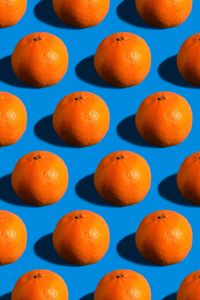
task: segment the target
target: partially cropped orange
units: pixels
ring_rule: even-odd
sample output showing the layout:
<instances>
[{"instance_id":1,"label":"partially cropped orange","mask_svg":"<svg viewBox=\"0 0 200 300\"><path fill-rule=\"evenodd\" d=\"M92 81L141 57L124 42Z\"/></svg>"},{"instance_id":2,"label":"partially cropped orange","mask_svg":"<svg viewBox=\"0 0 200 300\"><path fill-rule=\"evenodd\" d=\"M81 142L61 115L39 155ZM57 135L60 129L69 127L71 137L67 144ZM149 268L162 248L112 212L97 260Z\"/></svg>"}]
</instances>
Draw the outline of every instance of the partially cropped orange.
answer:
<instances>
[{"instance_id":1,"label":"partially cropped orange","mask_svg":"<svg viewBox=\"0 0 200 300\"><path fill-rule=\"evenodd\" d=\"M19 259L21 257L25 250L27 241L27 234L26 227L22 220L15 214L8 211L2 210L0 210L0 265L3 265L13 263Z\"/></svg>"},{"instance_id":2,"label":"partially cropped orange","mask_svg":"<svg viewBox=\"0 0 200 300\"><path fill-rule=\"evenodd\" d=\"M53 234L53 244L59 256L63 259L72 264L79 265L86 265L95 263L102 259L106 253L109 247L110 239L110 235L109 228L105 220L99 215L91 211L83 210L78 210L69 213L64 216L58 223Z\"/></svg>"},{"instance_id":3,"label":"partially cropped orange","mask_svg":"<svg viewBox=\"0 0 200 300\"><path fill-rule=\"evenodd\" d=\"M200 176L200 152L196 152L188 156L182 163L177 175L177 184L180 191L183 196L189 201L194 204L199 205L200 205L200 188L199 184Z\"/></svg>"},{"instance_id":4,"label":"partially cropped orange","mask_svg":"<svg viewBox=\"0 0 200 300\"><path fill-rule=\"evenodd\" d=\"M163 146L161 147L177 145L185 140L189 134L192 128L193 117L191 108L189 104L186 99L179 95L175 93L171 92L158 92L151 95L144 99L139 108L136 114L136 125L137 129L142 137L148 142L157 146Z\"/></svg>"},{"instance_id":5,"label":"partially cropped orange","mask_svg":"<svg viewBox=\"0 0 200 300\"><path fill-rule=\"evenodd\" d=\"M16 24L21 20L24 15L26 11L27 4L27 0L0 0L0 28L2 28L12 26Z\"/></svg>"},{"instance_id":6,"label":"partially cropped orange","mask_svg":"<svg viewBox=\"0 0 200 300\"><path fill-rule=\"evenodd\" d=\"M105 81L114 86L121 87L135 86L142 82L146 77L150 70L151 64L151 53L149 47L144 39L139 36L132 33L126 32L120 32L112 34L103 40L98 47L94 58L94 62L95 68L99 76Z\"/></svg>"},{"instance_id":7,"label":"partially cropped orange","mask_svg":"<svg viewBox=\"0 0 200 300\"><path fill-rule=\"evenodd\" d=\"M200 270L193 272L186 277L181 284L178 291L177 296L177 300L200 300Z\"/></svg>"},{"instance_id":8,"label":"partially cropped orange","mask_svg":"<svg viewBox=\"0 0 200 300\"><path fill-rule=\"evenodd\" d=\"M109 10L110 2L110 0L76 0L76 4L71 0L53 0L53 4L54 10L58 17L65 23L70 26L81 28L84 28L94 26L99 24L106 16Z\"/></svg>"},{"instance_id":9,"label":"partially cropped orange","mask_svg":"<svg viewBox=\"0 0 200 300\"><path fill-rule=\"evenodd\" d=\"M68 300L68 288L63 278L57 274L51 271L47 270L33 270L26 273L19 278L16 283L12 292L11 300Z\"/></svg>"},{"instance_id":10,"label":"partially cropped orange","mask_svg":"<svg viewBox=\"0 0 200 300\"><path fill-rule=\"evenodd\" d=\"M92 93L88 92L75 92L65 97L59 102L53 115L53 125L59 137L67 143L77 146L87 146L96 144L103 139L107 132L109 128L110 122L110 117L109 110L105 102L98 96Z\"/></svg>"},{"instance_id":11,"label":"partially cropped orange","mask_svg":"<svg viewBox=\"0 0 200 300\"><path fill-rule=\"evenodd\" d=\"M11 61L12 67L15 73L20 80L29 85L37 87L41 87L50 86L55 84L59 82L64 76L67 71L68 65L68 51L64 43L61 39L54 35L49 33L43 32L36 32L26 36L20 40L16 46L12 55Z\"/></svg>"},{"instance_id":12,"label":"partially cropped orange","mask_svg":"<svg viewBox=\"0 0 200 300\"><path fill-rule=\"evenodd\" d=\"M7 92L0 92L0 146L5 146L9 145L14 144L21 138L24 133L26 129L27 121L27 114L26 109L23 103L19 98L14 95Z\"/></svg>"},{"instance_id":13,"label":"partially cropped orange","mask_svg":"<svg viewBox=\"0 0 200 300\"><path fill-rule=\"evenodd\" d=\"M139 14L144 20L144 21L153 26L161 28L166 28L178 26L184 22L189 16L192 10L192 5L193 1L191 0L139 0L135 0L136 8Z\"/></svg>"},{"instance_id":14,"label":"partially cropped orange","mask_svg":"<svg viewBox=\"0 0 200 300\"><path fill-rule=\"evenodd\" d=\"M143 257L148 260L155 264L162 265L168 265L178 263L183 260L187 256L191 249L193 236L192 231L190 224L186 218L180 214L176 212L168 210L161 210L152 213L146 216L141 223L136 233L136 244L138 249Z\"/></svg>"},{"instance_id":15,"label":"partially cropped orange","mask_svg":"<svg viewBox=\"0 0 200 300\"><path fill-rule=\"evenodd\" d=\"M66 192L68 184L68 172L67 167L62 159L58 156L50 152L44 151L35 151L27 154L20 159L17 163L13 171L11 178L12 186L19 198L31 205L38 206L43 206L53 204L60 200Z\"/></svg>"},{"instance_id":16,"label":"partially cropped orange","mask_svg":"<svg viewBox=\"0 0 200 300\"><path fill-rule=\"evenodd\" d=\"M180 48L180 49L177 56L177 65L180 72L183 78L190 83L196 86L200 86L200 70L199 66L200 62L199 56L200 58L200 33L196 33L185 40L185 41Z\"/></svg>"},{"instance_id":17,"label":"partially cropped orange","mask_svg":"<svg viewBox=\"0 0 200 300\"><path fill-rule=\"evenodd\" d=\"M149 165L143 157L137 154L130 151L118 151L111 153L105 157L103 159L98 166L94 176L94 181L95 187L97 191L105 200L114 205L121 206L125 206L135 204L143 200L149 191L151 183L151 173Z\"/></svg>"},{"instance_id":18,"label":"partially cropped orange","mask_svg":"<svg viewBox=\"0 0 200 300\"><path fill-rule=\"evenodd\" d=\"M94 294L94 300L137 300L151 300L151 290L149 285L146 279L140 274L131 270L116 270L109 273L102 278L97 287Z\"/></svg>"}]
</instances>

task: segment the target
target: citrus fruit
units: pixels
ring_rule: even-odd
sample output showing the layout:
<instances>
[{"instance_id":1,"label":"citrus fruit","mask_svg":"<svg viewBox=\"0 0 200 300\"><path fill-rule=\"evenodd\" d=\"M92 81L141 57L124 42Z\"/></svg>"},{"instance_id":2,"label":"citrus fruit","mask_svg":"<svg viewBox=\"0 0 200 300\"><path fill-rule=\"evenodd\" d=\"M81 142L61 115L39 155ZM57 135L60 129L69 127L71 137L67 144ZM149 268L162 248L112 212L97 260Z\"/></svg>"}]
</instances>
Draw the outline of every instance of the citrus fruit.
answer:
<instances>
[{"instance_id":1,"label":"citrus fruit","mask_svg":"<svg viewBox=\"0 0 200 300\"><path fill-rule=\"evenodd\" d=\"M192 112L191 108L188 102L181 96L175 93L171 92L158 92L151 95L144 99L138 110L136 114L136 126L138 131L143 138L148 142L157 146L162 146L162 147L175 145L180 143L184 141L189 134L192 128L192 123L193 119Z\"/></svg>"},{"instance_id":2,"label":"citrus fruit","mask_svg":"<svg viewBox=\"0 0 200 300\"><path fill-rule=\"evenodd\" d=\"M67 143L77 146L87 146L91 145L96 144L103 139L107 132L109 128L110 118L109 110L105 102L98 96L92 93L86 92L75 92L65 97L59 102L53 115L53 125L58 136Z\"/></svg>"},{"instance_id":3,"label":"citrus fruit","mask_svg":"<svg viewBox=\"0 0 200 300\"><path fill-rule=\"evenodd\" d=\"M82 210L78 210L69 213L64 216L58 223L53 234L53 244L59 256L63 259L72 264L81 265L86 265L98 262L106 253L109 247L110 238L110 234L108 226L104 219L99 215L91 211Z\"/></svg>"},{"instance_id":4,"label":"citrus fruit","mask_svg":"<svg viewBox=\"0 0 200 300\"><path fill-rule=\"evenodd\" d=\"M200 270L199 270L189 274L183 281L180 286L177 295L177 300L200 300Z\"/></svg>"},{"instance_id":5,"label":"citrus fruit","mask_svg":"<svg viewBox=\"0 0 200 300\"><path fill-rule=\"evenodd\" d=\"M151 173L149 165L143 157L137 154L130 151L116 151L118 152L113 152L106 156L102 160L98 166L94 176L94 181L95 187L97 191L102 197L104 199L113 205L124 206L138 203L138 202L142 201L147 194L150 188L151 182Z\"/></svg>"},{"instance_id":6,"label":"citrus fruit","mask_svg":"<svg viewBox=\"0 0 200 300\"><path fill-rule=\"evenodd\" d=\"M5 0L0 0L0 28L2 28L12 26L16 24L21 20L24 15L26 11L27 5L27 0L9 0L11 1Z\"/></svg>"},{"instance_id":7,"label":"citrus fruit","mask_svg":"<svg viewBox=\"0 0 200 300\"><path fill-rule=\"evenodd\" d=\"M95 68L99 76L105 81L113 86L122 87L135 86L142 82L146 77L150 70L151 64L151 53L149 47L143 38L142 38L137 35L127 32L120 32L112 34L104 39L100 44L97 49L96 53L94 57L94 62Z\"/></svg>"},{"instance_id":8,"label":"citrus fruit","mask_svg":"<svg viewBox=\"0 0 200 300\"><path fill-rule=\"evenodd\" d=\"M13 171L11 178L12 186L19 198L31 205L38 206L43 206L52 204L60 200L66 192L68 184L68 171L66 166L63 160L58 156L50 152L44 151L35 151L27 154L20 159L17 163Z\"/></svg>"},{"instance_id":9,"label":"citrus fruit","mask_svg":"<svg viewBox=\"0 0 200 300\"><path fill-rule=\"evenodd\" d=\"M177 263L183 260L188 254L192 246L192 230L190 225L188 221L185 217L178 213L173 211L167 210L161 210L152 213L146 216L141 223L136 233L136 244L138 249L143 257L148 260L155 264L162 265L168 265Z\"/></svg>"}]
</instances>

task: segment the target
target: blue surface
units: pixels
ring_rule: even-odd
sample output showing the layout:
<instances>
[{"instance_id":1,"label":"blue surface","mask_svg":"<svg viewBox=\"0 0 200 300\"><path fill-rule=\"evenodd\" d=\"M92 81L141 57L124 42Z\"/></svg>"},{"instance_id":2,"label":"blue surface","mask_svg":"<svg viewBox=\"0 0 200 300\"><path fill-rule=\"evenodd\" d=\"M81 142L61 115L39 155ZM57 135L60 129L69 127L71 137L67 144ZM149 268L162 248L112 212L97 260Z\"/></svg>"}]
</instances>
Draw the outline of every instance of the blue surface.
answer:
<instances>
[{"instance_id":1,"label":"blue surface","mask_svg":"<svg viewBox=\"0 0 200 300\"><path fill-rule=\"evenodd\" d=\"M132 4L133 0L111 0L111 6L109 15L99 26L82 30L68 28L58 21L51 9L50 0L29 0L27 12L22 21L14 27L0 30L0 89L16 94L24 101L28 112L28 128L22 139L15 145L0 149L0 195L1 209L9 210L19 215L26 224L28 232L28 246L22 258L15 263L0 268L0 300L10 300L10 293L17 279L24 273L32 269L43 268L52 270L63 276L69 286L70 300L92 300L92 293L101 277L113 269L124 268L132 269L141 273L146 277L151 286L154 300L175 300L175 294L182 279L189 273L199 268L199 252L200 246L199 223L199 208L186 203L181 197L177 191L175 183L175 174L184 158L193 152L199 150L199 134L200 130L199 113L199 90L189 85L182 80L176 70L175 63L175 56L182 42L189 36L198 31L200 5L200 1L194 1L193 11L189 19L181 26L173 29L161 30L150 28L141 21L134 10ZM143 142L138 136L135 130L130 116L134 115L141 101L149 94L160 90L167 90L179 93L189 100L193 110L194 120L192 132L186 141L177 146L163 149L152 147ZM56 105L64 95L76 90L85 90L99 94L108 104L111 115L111 128L105 139L96 146L80 149L73 148L62 144L56 137L52 129L50 116L54 110ZM194 236L194 241L192 250L187 258L179 264L166 267L159 267L150 265L142 260L132 245L133 236L139 224L145 215L159 209L170 209L180 212L189 219L193 228ZM153 178L151 190L145 200L137 205L125 208L117 208L106 205L96 194L92 185L92 174L95 170L100 160L108 153L120 149L134 151L144 156L150 164ZM76 209L87 209L95 211L104 217L109 225L111 233L111 244L108 253L99 263L84 267L74 267L63 264L54 253L50 242L51 234L60 218L66 213ZM119 31L130 31L143 37L148 43L152 52L152 66L151 71L146 80L140 86L124 89L118 89L107 86L95 76L92 66L92 56L101 40L110 34ZM29 88L20 84L12 73L9 64L9 58L17 42L24 36L34 31L46 31L55 34L65 41L69 51L69 69L62 82L50 88L38 89ZM33 150L49 150L61 156L65 161L69 169L69 185L67 193L60 202L52 206L41 208L34 208L24 205L12 192L9 181L9 177L19 157Z\"/></svg>"}]
</instances>

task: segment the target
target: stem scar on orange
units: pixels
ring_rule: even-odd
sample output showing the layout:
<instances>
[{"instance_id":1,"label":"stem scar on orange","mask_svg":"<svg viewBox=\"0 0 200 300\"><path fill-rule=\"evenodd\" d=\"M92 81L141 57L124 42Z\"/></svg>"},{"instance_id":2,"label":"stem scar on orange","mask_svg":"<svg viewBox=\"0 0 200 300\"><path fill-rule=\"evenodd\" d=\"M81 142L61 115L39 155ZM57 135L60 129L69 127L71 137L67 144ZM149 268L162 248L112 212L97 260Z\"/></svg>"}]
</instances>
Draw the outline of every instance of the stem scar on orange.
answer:
<instances>
[{"instance_id":1,"label":"stem scar on orange","mask_svg":"<svg viewBox=\"0 0 200 300\"><path fill-rule=\"evenodd\" d=\"M151 290L149 285L146 279L140 274L131 270L116 270L109 273L102 278L99 283L95 291L94 296L94 300L132 300L151 300Z\"/></svg>"},{"instance_id":2,"label":"stem scar on orange","mask_svg":"<svg viewBox=\"0 0 200 300\"><path fill-rule=\"evenodd\" d=\"M94 62L95 68L99 76L105 81L114 86L121 87L135 86L142 82L146 77L150 70L151 64L151 53L149 47L143 38L137 35L127 32L120 32L112 34L103 40L98 47L96 53L94 57Z\"/></svg>"},{"instance_id":3,"label":"stem scar on orange","mask_svg":"<svg viewBox=\"0 0 200 300\"><path fill-rule=\"evenodd\" d=\"M107 132L109 128L110 122L110 115L108 107L104 101L98 96L92 93L86 92L75 92L65 97L59 102L53 115L53 125L55 130L59 137L67 143L77 146L87 146L96 144L103 139Z\"/></svg>"},{"instance_id":4,"label":"stem scar on orange","mask_svg":"<svg viewBox=\"0 0 200 300\"><path fill-rule=\"evenodd\" d=\"M130 151L118 151L109 154L102 160L98 166L94 176L94 184L97 191L102 197L104 199L113 205L124 206L135 204L143 200L149 191L151 183L151 173L149 165L143 157L137 154Z\"/></svg>"},{"instance_id":5,"label":"stem scar on orange","mask_svg":"<svg viewBox=\"0 0 200 300\"><path fill-rule=\"evenodd\" d=\"M200 152L196 152L187 157L183 162L178 172L177 177L177 183L179 190L183 196L184 197L193 204L200 205L200 188L199 184L200 176Z\"/></svg>"},{"instance_id":6,"label":"stem scar on orange","mask_svg":"<svg viewBox=\"0 0 200 300\"><path fill-rule=\"evenodd\" d=\"M29 85L37 87L41 87L50 86L55 84L59 82L64 76L67 71L68 65L68 51L64 43L61 39L54 35L49 33L41 32L36 32L26 36L20 40L16 46L12 55L11 61L12 67L16 75L20 80Z\"/></svg>"},{"instance_id":7,"label":"stem scar on orange","mask_svg":"<svg viewBox=\"0 0 200 300\"><path fill-rule=\"evenodd\" d=\"M57 15L62 21L68 25L73 27L84 28L98 25L106 16L109 10L110 2L110 0L76 0L76 4L75 6L74 1L70 0L53 0L53 6L54 10Z\"/></svg>"},{"instance_id":8,"label":"stem scar on orange","mask_svg":"<svg viewBox=\"0 0 200 300\"><path fill-rule=\"evenodd\" d=\"M66 192L68 184L68 171L67 167L62 159L58 156L50 152L44 151L35 151L27 154L20 159L17 163L14 169L12 174L11 179L12 186L19 198L31 205L38 206L43 206L53 204L60 200Z\"/></svg>"},{"instance_id":9,"label":"stem scar on orange","mask_svg":"<svg viewBox=\"0 0 200 300\"><path fill-rule=\"evenodd\" d=\"M185 40L180 49L177 56L177 63L178 69L184 79L190 83L196 86L200 86L200 59L199 61L200 53L200 33L196 33Z\"/></svg>"},{"instance_id":10,"label":"stem scar on orange","mask_svg":"<svg viewBox=\"0 0 200 300\"><path fill-rule=\"evenodd\" d=\"M25 250L27 242L27 234L26 227L22 220L15 214L8 211L0 210L0 265L3 265L12 263L16 261L21 257Z\"/></svg>"},{"instance_id":11,"label":"stem scar on orange","mask_svg":"<svg viewBox=\"0 0 200 300\"><path fill-rule=\"evenodd\" d=\"M53 234L53 244L55 249L60 257L68 262L72 264L79 265L86 265L95 263L102 259L106 253L109 247L110 239L110 235L109 228L105 220L99 215L91 211L82 210L78 210L69 213L64 216L58 223Z\"/></svg>"},{"instance_id":12,"label":"stem scar on orange","mask_svg":"<svg viewBox=\"0 0 200 300\"><path fill-rule=\"evenodd\" d=\"M19 98L14 95L7 92L0 92L0 146L7 146L15 143L21 138L24 133L26 129L27 121L27 114L26 109L23 103Z\"/></svg>"},{"instance_id":13,"label":"stem scar on orange","mask_svg":"<svg viewBox=\"0 0 200 300\"><path fill-rule=\"evenodd\" d=\"M148 142L157 146L163 147L176 145L182 142L186 139L190 132L192 128L192 124L193 120L192 110L188 102L181 96L175 93L171 92L158 92L151 95L144 99L138 110L136 114L136 126L138 131L143 138Z\"/></svg>"},{"instance_id":14,"label":"stem scar on orange","mask_svg":"<svg viewBox=\"0 0 200 300\"><path fill-rule=\"evenodd\" d=\"M51 271L47 270L33 270L26 273L20 277L16 283L12 292L11 299L14 300L68 300L68 288L63 278L57 274Z\"/></svg>"},{"instance_id":15,"label":"stem scar on orange","mask_svg":"<svg viewBox=\"0 0 200 300\"><path fill-rule=\"evenodd\" d=\"M144 21L153 26L161 28L166 28L178 26L184 22L189 16L192 10L192 5L193 1L191 0L140 0L136 0L135 3L138 13Z\"/></svg>"},{"instance_id":16,"label":"stem scar on orange","mask_svg":"<svg viewBox=\"0 0 200 300\"><path fill-rule=\"evenodd\" d=\"M10 1L6 0L0 0L0 28L3 28L15 25L16 24L21 20L24 15L26 11L27 5L27 0L14 0Z\"/></svg>"},{"instance_id":17,"label":"stem scar on orange","mask_svg":"<svg viewBox=\"0 0 200 300\"><path fill-rule=\"evenodd\" d=\"M199 300L200 298L200 270L193 272L186 277L181 284L178 291L177 296L177 300Z\"/></svg>"},{"instance_id":18,"label":"stem scar on orange","mask_svg":"<svg viewBox=\"0 0 200 300\"><path fill-rule=\"evenodd\" d=\"M191 227L188 221L185 217L178 213L173 211L167 210L161 210L152 213L145 217L141 223L136 233L136 244L138 249L143 257L148 260L155 264L162 265L168 265L178 263L184 259L187 256L191 249L193 236Z\"/></svg>"}]
</instances>

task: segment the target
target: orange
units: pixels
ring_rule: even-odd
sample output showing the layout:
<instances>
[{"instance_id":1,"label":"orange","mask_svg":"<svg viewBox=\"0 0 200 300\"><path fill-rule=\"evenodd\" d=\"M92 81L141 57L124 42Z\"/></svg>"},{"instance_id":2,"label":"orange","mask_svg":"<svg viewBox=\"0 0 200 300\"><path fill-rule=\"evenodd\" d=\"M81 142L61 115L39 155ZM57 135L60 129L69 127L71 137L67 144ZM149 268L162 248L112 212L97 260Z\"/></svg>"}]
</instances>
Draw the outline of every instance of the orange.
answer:
<instances>
[{"instance_id":1,"label":"orange","mask_svg":"<svg viewBox=\"0 0 200 300\"><path fill-rule=\"evenodd\" d=\"M99 215L91 211L83 210L79 210L68 213L64 216L58 223L53 234L53 244L59 256L63 259L72 264L81 265L86 265L98 262L106 253L109 247L110 238L110 234L108 226L104 219Z\"/></svg>"},{"instance_id":2,"label":"orange","mask_svg":"<svg viewBox=\"0 0 200 300\"><path fill-rule=\"evenodd\" d=\"M11 61L12 67L16 75L20 80L29 85L37 87L41 87L50 86L55 84L59 82L63 77L67 71L68 65L68 52L66 47L63 41L59 38L49 33L41 32L36 32L26 36L20 40L16 46L12 55Z\"/></svg>"},{"instance_id":3,"label":"orange","mask_svg":"<svg viewBox=\"0 0 200 300\"><path fill-rule=\"evenodd\" d=\"M27 4L27 0L9 0L11 1L5 0L0 0L0 28L2 28L12 26L18 23L22 18L26 11Z\"/></svg>"},{"instance_id":4,"label":"orange","mask_svg":"<svg viewBox=\"0 0 200 300\"><path fill-rule=\"evenodd\" d=\"M74 1L70 0L53 0L53 5L55 12L60 19L66 24L74 27L83 28L94 26L99 24L106 16L109 10L110 2L110 0L76 0L76 4L75 6Z\"/></svg>"},{"instance_id":5,"label":"orange","mask_svg":"<svg viewBox=\"0 0 200 300\"><path fill-rule=\"evenodd\" d=\"M116 270L109 273L102 278L97 287L94 296L94 300L132 300L151 300L151 290L149 285L146 279L140 274L131 270Z\"/></svg>"},{"instance_id":6,"label":"orange","mask_svg":"<svg viewBox=\"0 0 200 300\"><path fill-rule=\"evenodd\" d=\"M181 193L186 199L194 204L199 205L200 205L200 187L198 183L199 183L200 177L200 152L196 152L187 157L183 162L178 172L177 177L177 184L179 189Z\"/></svg>"},{"instance_id":7,"label":"orange","mask_svg":"<svg viewBox=\"0 0 200 300\"><path fill-rule=\"evenodd\" d=\"M200 33L196 33L188 38L182 45L177 56L177 65L180 72L184 79L190 83L197 86L200 86L200 70L199 66L200 60L199 62L200 52Z\"/></svg>"},{"instance_id":8,"label":"orange","mask_svg":"<svg viewBox=\"0 0 200 300\"><path fill-rule=\"evenodd\" d=\"M7 92L0 92L0 146L5 146L10 145L15 143L21 138L24 133L26 129L27 121L27 116L26 109L23 103L19 98L14 95Z\"/></svg>"},{"instance_id":9,"label":"orange","mask_svg":"<svg viewBox=\"0 0 200 300\"><path fill-rule=\"evenodd\" d=\"M134 204L142 201L149 191L151 183L151 173L149 165L143 157L137 154L130 151L116 151L118 152L113 152L106 156L99 164L95 173L94 180L95 187L97 191L105 200L114 205L123 206Z\"/></svg>"},{"instance_id":10,"label":"orange","mask_svg":"<svg viewBox=\"0 0 200 300\"><path fill-rule=\"evenodd\" d=\"M105 102L98 96L92 93L86 92L75 92L63 98L58 105L53 115L53 125L59 137L67 143L77 146L87 146L91 145L96 144L103 139L107 132L109 128L110 118L109 110Z\"/></svg>"},{"instance_id":11,"label":"orange","mask_svg":"<svg viewBox=\"0 0 200 300\"><path fill-rule=\"evenodd\" d=\"M27 154L20 159L17 163L13 171L11 178L12 186L19 198L31 205L40 206L49 205L54 203L61 199L65 193L67 189L68 183L68 172L67 167L62 159L58 156L50 152L44 151L35 151Z\"/></svg>"},{"instance_id":12,"label":"orange","mask_svg":"<svg viewBox=\"0 0 200 300\"><path fill-rule=\"evenodd\" d=\"M200 270L193 272L186 277L181 284L179 288L177 296L177 300L200 300Z\"/></svg>"},{"instance_id":13,"label":"orange","mask_svg":"<svg viewBox=\"0 0 200 300\"><path fill-rule=\"evenodd\" d=\"M62 277L55 273L51 271L47 270L33 270L26 273L19 278L14 287L11 298L13 300L68 300L68 289L66 284Z\"/></svg>"},{"instance_id":14,"label":"orange","mask_svg":"<svg viewBox=\"0 0 200 300\"><path fill-rule=\"evenodd\" d=\"M0 265L3 265L12 263L18 260L22 255L25 250L27 241L27 234L26 227L22 220L15 214L8 211L0 210Z\"/></svg>"},{"instance_id":15,"label":"orange","mask_svg":"<svg viewBox=\"0 0 200 300\"><path fill-rule=\"evenodd\" d=\"M185 217L178 213L173 211L167 210L161 210L152 213L146 216L141 223L136 233L136 244L138 249L143 257L153 263L160 265L168 265L177 263L183 260L188 254L192 246L192 230L190 225L188 221Z\"/></svg>"},{"instance_id":16,"label":"orange","mask_svg":"<svg viewBox=\"0 0 200 300\"><path fill-rule=\"evenodd\" d=\"M148 142L157 146L170 146L178 144L185 140L189 134L192 128L192 123L193 117L191 108L188 102L181 96L175 93L169 92L158 92L151 95L144 99L138 110L136 114L136 125L137 129L142 137Z\"/></svg>"},{"instance_id":17,"label":"orange","mask_svg":"<svg viewBox=\"0 0 200 300\"><path fill-rule=\"evenodd\" d=\"M189 16L191 12L192 8L192 0L140 0L136 0L135 2L137 10L142 19L149 24L156 27L163 28L175 27L183 23Z\"/></svg>"},{"instance_id":18,"label":"orange","mask_svg":"<svg viewBox=\"0 0 200 300\"><path fill-rule=\"evenodd\" d=\"M112 34L103 40L98 47L94 58L94 62L95 68L99 76L104 80L110 84L114 86L121 87L133 86L137 85L143 81L146 77L150 70L151 64L151 53L149 47L144 39L134 34L126 32L121 32Z\"/></svg>"}]
</instances>

